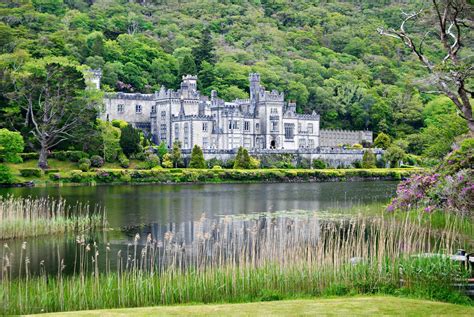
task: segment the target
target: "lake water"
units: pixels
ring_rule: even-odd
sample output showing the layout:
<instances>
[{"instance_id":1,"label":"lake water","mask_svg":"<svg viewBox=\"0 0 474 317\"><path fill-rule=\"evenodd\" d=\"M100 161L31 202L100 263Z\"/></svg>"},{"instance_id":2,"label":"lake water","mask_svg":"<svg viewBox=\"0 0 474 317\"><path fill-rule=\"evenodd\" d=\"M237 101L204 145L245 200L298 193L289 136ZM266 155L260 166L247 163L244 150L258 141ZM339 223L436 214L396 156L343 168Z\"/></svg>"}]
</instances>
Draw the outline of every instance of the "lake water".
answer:
<instances>
[{"instance_id":1,"label":"lake water","mask_svg":"<svg viewBox=\"0 0 474 317\"><path fill-rule=\"evenodd\" d=\"M386 203L395 193L397 182L372 182L295 183L255 184L212 184L190 185L128 185L85 187L30 188L0 188L0 195L30 196L34 197L43 196L62 197L72 203L79 201L105 206L109 225L112 230L87 236L88 242L97 241L102 245L109 242L112 254L125 247L132 241L136 233L140 234L142 241L149 232L153 237L162 238L166 232L171 231L181 235L186 243L193 239L196 224L201 218L214 219L222 217L248 214L311 211L341 212L360 206ZM47 271L56 271L58 258L73 259L76 248L75 235L61 235L27 239L27 250L33 272L39 270L38 262L45 259ZM12 240L6 242L17 259L19 257L22 241ZM65 271L72 271L72 264L68 261ZM17 266L18 261L13 258L13 268Z\"/></svg>"}]
</instances>

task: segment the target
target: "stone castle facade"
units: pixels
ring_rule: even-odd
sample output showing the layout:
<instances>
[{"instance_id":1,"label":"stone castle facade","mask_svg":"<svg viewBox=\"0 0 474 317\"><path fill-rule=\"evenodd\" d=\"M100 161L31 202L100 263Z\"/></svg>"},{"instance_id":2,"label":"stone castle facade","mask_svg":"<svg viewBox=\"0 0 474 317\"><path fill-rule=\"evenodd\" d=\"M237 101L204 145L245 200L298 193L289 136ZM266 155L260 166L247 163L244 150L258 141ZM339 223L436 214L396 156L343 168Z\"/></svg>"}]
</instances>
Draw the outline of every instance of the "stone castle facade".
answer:
<instances>
[{"instance_id":1,"label":"stone castle facade","mask_svg":"<svg viewBox=\"0 0 474 317\"><path fill-rule=\"evenodd\" d=\"M322 146L333 147L345 144L372 143L372 131L320 130L320 116L314 112L310 114L297 114L295 102L284 102L284 94L277 91L268 91L261 85L259 73L251 73L249 77L250 99L238 99L231 102L226 102L219 98L216 91L212 91L210 98L201 94L197 89L197 76L183 76L180 88L176 91L163 87L153 94L129 93L109 93L105 95L104 110L101 115L103 120L124 120L150 133L155 143L165 142L170 148L175 139L180 141L184 151L192 149L193 145L198 145L206 152L234 150L242 146L252 151L277 150L288 152L315 152ZM100 88L100 82L96 81L96 85Z\"/></svg>"}]
</instances>

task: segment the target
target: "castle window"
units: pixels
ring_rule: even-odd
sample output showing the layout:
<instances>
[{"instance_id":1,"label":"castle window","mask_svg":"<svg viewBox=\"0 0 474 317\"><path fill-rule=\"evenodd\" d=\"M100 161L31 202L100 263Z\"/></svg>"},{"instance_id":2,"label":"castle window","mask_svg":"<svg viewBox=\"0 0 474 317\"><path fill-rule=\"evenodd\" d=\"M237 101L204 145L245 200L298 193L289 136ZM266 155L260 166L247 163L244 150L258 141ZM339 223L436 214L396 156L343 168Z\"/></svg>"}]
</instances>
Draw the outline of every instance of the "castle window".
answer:
<instances>
[{"instance_id":1,"label":"castle window","mask_svg":"<svg viewBox=\"0 0 474 317\"><path fill-rule=\"evenodd\" d=\"M238 122L234 120L229 120L229 130L238 129Z\"/></svg>"},{"instance_id":2,"label":"castle window","mask_svg":"<svg viewBox=\"0 0 474 317\"><path fill-rule=\"evenodd\" d=\"M177 122L175 125L175 140L179 140L179 125Z\"/></svg>"},{"instance_id":3,"label":"castle window","mask_svg":"<svg viewBox=\"0 0 474 317\"><path fill-rule=\"evenodd\" d=\"M271 108L271 113L273 114L278 113L278 112L277 108Z\"/></svg>"},{"instance_id":4,"label":"castle window","mask_svg":"<svg viewBox=\"0 0 474 317\"><path fill-rule=\"evenodd\" d=\"M302 130L302 124L300 123L298 123L298 132L300 133Z\"/></svg>"},{"instance_id":5,"label":"castle window","mask_svg":"<svg viewBox=\"0 0 474 317\"><path fill-rule=\"evenodd\" d=\"M255 127L258 132L259 129L259 123L256 123Z\"/></svg>"},{"instance_id":6,"label":"castle window","mask_svg":"<svg viewBox=\"0 0 474 317\"><path fill-rule=\"evenodd\" d=\"M312 123L308 123L307 130L309 134L313 134L313 125Z\"/></svg>"},{"instance_id":7,"label":"castle window","mask_svg":"<svg viewBox=\"0 0 474 317\"><path fill-rule=\"evenodd\" d=\"M161 119L164 120L166 119L166 111L161 111Z\"/></svg>"},{"instance_id":8,"label":"castle window","mask_svg":"<svg viewBox=\"0 0 474 317\"><path fill-rule=\"evenodd\" d=\"M124 111L124 105L122 104L118 104L117 107L117 112L119 113L123 113Z\"/></svg>"},{"instance_id":9,"label":"castle window","mask_svg":"<svg viewBox=\"0 0 474 317\"><path fill-rule=\"evenodd\" d=\"M294 124L285 123L284 125L285 133L285 139L288 140L293 140L294 138Z\"/></svg>"},{"instance_id":10,"label":"castle window","mask_svg":"<svg viewBox=\"0 0 474 317\"><path fill-rule=\"evenodd\" d=\"M207 137L204 137L203 140L203 148L205 148L205 149L209 147L209 141Z\"/></svg>"},{"instance_id":11,"label":"castle window","mask_svg":"<svg viewBox=\"0 0 474 317\"><path fill-rule=\"evenodd\" d=\"M142 105L138 105L137 103L136 108L136 113L142 113Z\"/></svg>"},{"instance_id":12,"label":"castle window","mask_svg":"<svg viewBox=\"0 0 474 317\"><path fill-rule=\"evenodd\" d=\"M207 132L208 130L208 123L207 122L203 122L202 125L202 131Z\"/></svg>"},{"instance_id":13,"label":"castle window","mask_svg":"<svg viewBox=\"0 0 474 317\"><path fill-rule=\"evenodd\" d=\"M306 147L306 140L304 139L299 139L299 148L303 148Z\"/></svg>"},{"instance_id":14,"label":"castle window","mask_svg":"<svg viewBox=\"0 0 474 317\"><path fill-rule=\"evenodd\" d=\"M310 148L314 148L315 143L314 140L315 139L309 139L308 142L308 147Z\"/></svg>"},{"instance_id":15,"label":"castle window","mask_svg":"<svg viewBox=\"0 0 474 317\"><path fill-rule=\"evenodd\" d=\"M189 125L190 124L186 123L184 125L184 146L185 148L189 148Z\"/></svg>"},{"instance_id":16,"label":"castle window","mask_svg":"<svg viewBox=\"0 0 474 317\"><path fill-rule=\"evenodd\" d=\"M160 127L160 138L161 140L165 140L166 138L166 124L161 124Z\"/></svg>"},{"instance_id":17,"label":"castle window","mask_svg":"<svg viewBox=\"0 0 474 317\"><path fill-rule=\"evenodd\" d=\"M276 121L271 121L271 132L278 132L278 122Z\"/></svg>"},{"instance_id":18,"label":"castle window","mask_svg":"<svg viewBox=\"0 0 474 317\"><path fill-rule=\"evenodd\" d=\"M249 138L244 138L244 142L243 146L246 148L251 148L251 139Z\"/></svg>"},{"instance_id":19,"label":"castle window","mask_svg":"<svg viewBox=\"0 0 474 317\"><path fill-rule=\"evenodd\" d=\"M244 121L244 129L245 131L249 131L250 129L250 122L248 121Z\"/></svg>"}]
</instances>

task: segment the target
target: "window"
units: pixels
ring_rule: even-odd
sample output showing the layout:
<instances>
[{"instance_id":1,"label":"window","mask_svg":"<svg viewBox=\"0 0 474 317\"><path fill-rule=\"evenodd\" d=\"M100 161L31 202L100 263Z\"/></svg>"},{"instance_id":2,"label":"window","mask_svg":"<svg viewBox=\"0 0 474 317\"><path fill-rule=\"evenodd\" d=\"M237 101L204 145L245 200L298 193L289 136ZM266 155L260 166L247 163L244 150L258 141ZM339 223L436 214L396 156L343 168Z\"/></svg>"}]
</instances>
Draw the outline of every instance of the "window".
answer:
<instances>
[{"instance_id":1,"label":"window","mask_svg":"<svg viewBox=\"0 0 474 317\"><path fill-rule=\"evenodd\" d=\"M278 130L278 122L276 121L271 121L271 132L277 132Z\"/></svg>"},{"instance_id":2,"label":"window","mask_svg":"<svg viewBox=\"0 0 474 317\"><path fill-rule=\"evenodd\" d=\"M285 123L284 125L285 133L285 139L288 140L293 140L294 138L294 124Z\"/></svg>"},{"instance_id":3,"label":"window","mask_svg":"<svg viewBox=\"0 0 474 317\"><path fill-rule=\"evenodd\" d=\"M161 124L160 127L160 138L161 140L165 140L166 138L166 124Z\"/></svg>"},{"instance_id":4,"label":"window","mask_svg":"<svg viewBox=\"0 0 474 317\"><path fill-rule=\"evenodd\" d=\"M298 123L298 132L300 133L302 130L302 124L300 123Z\"/></svg>"},{"instance_id":5,"label":"window","mask_svg":"<svg viewBox=\"0 0 474 317\"><path fill-rule=\"evenodd\" d=\"M239 129L238 125L238 121L233 120L229 120L229 130L238 129Z\"/></svg>"},{"instance_id":6,"label":"window","mask_svg":"<svg viewBox=\"0 0 474 317\"><path fill-rule=\"evenodd\" d=\"M207 132L208 130L208 123L207 122L203 122L202 125L202 131Z\"/></svg>"},{"instance_id":7,"label":"window","mask_svg":"<svg viewBox=\"0 0 474 317\"><path fill-rule=\"evenodd\" d=\"M179 140L179 125L177 122L175 125L175 140Z\"/></svg>"},{"instance_id":8,"label":"window","mask_svg":"<svg viewBox=\"0 0 474 317\"><path fill-rule=\"evenodd\" d=\"M166 119L166 111L161 111L161 119L164 120Z\"/></svg>"},{"instance_id":9,"label":"window","mask_svg":"<svg viewBox=\"0 0 474 317\"><path fill-rule=\"evenodd\" d=\"M273 114L277 114L278 112L277 108L271 108L271 113Z\"/></svg>"},{"instance_id":10,"label":"window","mask_svg":"<svg viewBox=\"0 0 474 317\"><path fill-rule=\"evenodd\" d=\"M314 148L315 143L314 140L315 139L309 139L308 142L308 147L310 148Z\"/></svg>"},{"instance_id":11,"label":"window","mask_svg":"<svg viewBox=\"0 0 474 317\"><path fill-rule=\"evenodd\" d=\"M256 123L255 127L258 132L259 129L259 123Z\"/></svg>"},{"instance_id":12,"label":"window","mask_svg":"<svg viewBox=\"0 0 474 317\"><path fill-rule=\"evenodd\" d=\"M244 142L243 146L246 148L251 148L251 139L249 138L244 138Z\"/></svg>"},{"instance_id":13,"label":"window","mask_svg":"<svg viewBox=\"0 0 474 317\"><path fill-rule=\"evenodd\" d=\"M250 129L250 122L248 121L244 121L244 129L245 131L249 131Z\"/></svg>"},{"instance_id":14,"label":"window","mask_svg":"<svg viewBox=\"0 0 474 317\"><path fill-rule=\"evenodd\" d=\"M123 113L124 111L124 105L122 104L118 104L117 107L117 112L119 113Z\"/></svg>"},{"instance_id":15,"label":"window","mask_svg":"<svg viewBox=\"0 0 474 317\"><path fill-rule=\"evenodd\" d=\"M304 148L306 146L306 142L305 141L307 140L303 139L299 139L299 146L300 148Z\"/></svg>"},{"instance_id":16,"label":"window","mask_svg":"<svg viewBox=\"0 0 474 317\"><path fill-rule=\"evenodd\" d=\"M313 134L313 125L312 123L308 123L307 128L307 130L309 134Z\"/></svg>"},{"instance_id":17,"label":"window","mask_svg":"<svg viewBox=\"0 0 474 317\"><path fill-rule=\"evenodd\" d=\"M204 137L203 140L203 148L205 148L205 149L209 147L209 141L207 137Z\"/></svg>"},{"instance_id":18,"label":"window","mask_svg":"<svg viewBox=\"0 0 474 317\"><path fill-rule=\"evenodd\" d=\"M142 105L136 105L136 113L142 113Z\"/></svg>"},{"instance_id":19,"label":"window","mask_svg":"<svg viewBox=\"0 0 474 317\"><path fill-rule=\"evenodd\" d=\"M184 125L184 146L185 148L189 148L189 125L190 124L186 123Z\"/></svg>"}]
</instances>

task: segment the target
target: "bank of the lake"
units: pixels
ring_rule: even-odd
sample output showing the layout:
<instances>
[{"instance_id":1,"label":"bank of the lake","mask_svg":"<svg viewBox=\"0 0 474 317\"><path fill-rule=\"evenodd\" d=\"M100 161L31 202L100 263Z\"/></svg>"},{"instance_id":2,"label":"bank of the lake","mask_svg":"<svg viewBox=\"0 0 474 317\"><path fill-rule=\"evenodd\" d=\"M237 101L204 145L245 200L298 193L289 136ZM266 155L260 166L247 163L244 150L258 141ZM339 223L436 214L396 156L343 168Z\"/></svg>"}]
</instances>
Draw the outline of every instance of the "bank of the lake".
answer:
<instances>
[{"instance_id":1,"label":"bank of the lake","mask_svg":"<svg viewBox=\"0 0 474 317\"><path fill-rule=\"evenodd\" d=\"M75 185L120 184L140 184L147 183L151 184L176 183L206 183L267 182L317 182L340 181L383 180L400 180L422 170L417 168L355 169L251 169L247 170L239 169L224 169L220 168L206 169L177 168L167 169L161 168L148 170L115 168L117 167L96 169L86 172L69 167L65 168L54 168L44 171L33 168L20 168L16 166L10 166L16 179L15 183L3 186L52 186Z\"/></svg>"}]
</instances>

